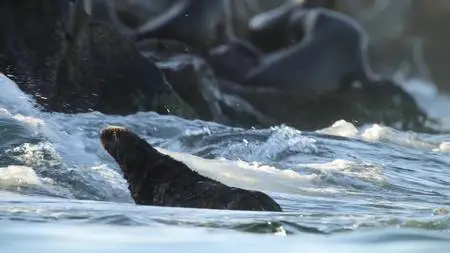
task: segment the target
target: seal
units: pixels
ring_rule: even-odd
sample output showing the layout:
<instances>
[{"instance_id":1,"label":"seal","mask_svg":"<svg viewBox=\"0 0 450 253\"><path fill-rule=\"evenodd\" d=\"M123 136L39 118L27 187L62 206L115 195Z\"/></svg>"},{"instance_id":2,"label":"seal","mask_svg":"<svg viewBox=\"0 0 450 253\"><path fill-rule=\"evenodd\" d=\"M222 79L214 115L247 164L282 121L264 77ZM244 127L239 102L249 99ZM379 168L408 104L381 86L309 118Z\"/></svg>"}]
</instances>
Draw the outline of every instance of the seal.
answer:
<instances>
[{"instance_id":1,"label":"seal","mask_svg":"<svg viewBox=\"0 0 450 253\"><path fill-rule=\"evenodd\" d=\"M212 120L216 122L224 124L229 123L229 120L225 118L221 110L219 103L222 99L218 84L212 69L202 58L192 54L179 54L179 55L171 57L163 61L156 63L158 67L163 73L177 94L192 107L202 120Z\"/></svg>"},{"instance_id":2,"label":"seal","mask_svg":"<svg viewBox=\"0 0 450 253\"><path fill-rule=\"evenodd\" d=\"M203 176L192 170L185 164L159 152L143 139L128 129L118 126L109 126L101 130L100 137L101 144L120 166L129 185L129 189L136 204L145 205L217 209L263 211L282 211L281 207L267 195L261 192L242 189L228 186L212 179Z\"/></svg>"},{"instance_id":3,"label":"seal","mask_svg":"<svg viewBox=\"0 0 450 253\"><path fill-rule=\"evenodd\" d=\"M95 19L105 20L113 25L121 34L126 36L135 42L146 39L153 38L174 40L186 43L193 47L200 48L208 47L212 43L219 39L220 33L222 29L224 16L223 11L224 0L218 0L214 1L206 0L181 0L159 1L127 1L118 1L102 0L99 4L95 4L93 10L93 15Z\"/></svg>"},{"instance_id":4,"label":"seal","mask_svg":"<svg viewBox=\"0 0 450 253\"><path fill-rule=\"evenodd\" d=\"M244 39L235 38L232 40L225 44L220 45L209 50L206 59L213 69L215 74L220 77L237 83L244 83L246 80L246 76L248 72L258 67L264 54L260 50Z\"/></svg>"},{"instance_id":5,"label":"seal","mask_svg":"<svg viewBox=\"0 0 450 253\"><path fill-rule=\"evenodd\" d=\"M278 51L266 55L259 66L248 73L246 85L250 86L269 87L287 91L295 91L300 94L314 96L339 90L342 84L359 81L364 85L370 85L373 81L377 81L380 77L372 72L367 57L368 36L362 27L353 19L343 14L322 8L298 9L289 14L289 21L286 26L288 40L297 41L297 43Z\"/></svg>"},{"instance_id":6,"label":"seal","mask_svg":"<svg viewBox=\"0 0 450 253\"><path fill-rule=\"evenodd\" d=\"M255 46L268 53L277 51L287 47L298 41L293 40L289 36L290 21L292 13L298 9L303 8L304 4L302 1L287 1L287 2L277 7L254 16L248 23L249 31L249 39ZM298 33L303 31L301 30L295 32Z\"/></svg>"}]
</instances>

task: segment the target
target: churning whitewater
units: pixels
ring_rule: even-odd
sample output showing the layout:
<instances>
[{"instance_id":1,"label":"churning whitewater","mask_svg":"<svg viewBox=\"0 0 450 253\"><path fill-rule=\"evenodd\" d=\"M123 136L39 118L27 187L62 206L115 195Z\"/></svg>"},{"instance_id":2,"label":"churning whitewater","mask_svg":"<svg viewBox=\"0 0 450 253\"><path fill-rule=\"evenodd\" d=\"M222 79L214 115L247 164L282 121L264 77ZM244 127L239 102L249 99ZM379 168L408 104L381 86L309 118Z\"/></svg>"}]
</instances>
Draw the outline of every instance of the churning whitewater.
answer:
<instances>
[{"instance_id":1,"label":"churning whitewater","mask_svg":"<svg viewBox=\"0 0 450 253\"><path fill-rule=\"evenodd\" d=\"M79 224L140 226L136 231L131 230L127 236L134 238L144 227L161 232L158 239L176 242L193 231L203 237L204 241L237 237L236 242L253 243L255 238L250 234L237 235L242 232L251 232L300 236L291 245L310 245L309 236L318 236L317 243L310 246L321 252L326 246L319 235L332 234L335 241L349 240L344 232L362 236L350 239L362 244L384 233L384 229L400 229L399 238L415 237L432 238L437 241L440 236L446 236L450 228L449 212L450 196L450 135L403 132L374 123L358 128L343 119L328 127L311 133L284 126L275 126L269 129L240 129L203 121L189 121L173 116L161 116L155 113L138 113L128 116L110 116L95 112L79 114L48 113L42 110L7 77L0 75L0 134L0 221L8 223L19 220L23 225L12 223L0 230L0 235L16 232L15 226L36 226L35 222L44 222L49 239L62 226L75 226ZM118 125L126 127L143 137L161 152L183 162L200 174L234 187L262 191L272 197L282 206L284 213L248 212L136 206L131 198L125 181L117 164L100 146L99 131L107 125ZM436 110L444 104L448 108L450 100L430 92L420 92L428 96L416 98L429 112L442 119L441 129L449 129L447 112ZM423 90L432 87L425 83L416 81L410 87ZM204 228L218 229L218 234L202 232ZM267 243L287 247L284 243L270 239ZM105 227L93 228L114 237ZM202 242L197 239L188 242L199 247ZM374 231L374 236L365 234L366 230ZM255 252L266 252L261 249L254 248ZM405 248L411 246L406 239Z\"/></svg>"}]
</instances>

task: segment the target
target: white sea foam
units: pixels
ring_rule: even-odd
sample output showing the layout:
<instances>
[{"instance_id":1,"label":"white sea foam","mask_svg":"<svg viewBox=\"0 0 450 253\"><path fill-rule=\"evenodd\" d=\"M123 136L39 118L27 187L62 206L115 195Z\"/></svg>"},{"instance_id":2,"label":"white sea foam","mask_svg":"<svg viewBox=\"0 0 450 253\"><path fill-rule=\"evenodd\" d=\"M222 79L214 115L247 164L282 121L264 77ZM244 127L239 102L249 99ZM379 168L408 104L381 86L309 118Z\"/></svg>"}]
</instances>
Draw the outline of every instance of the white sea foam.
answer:
<instances>
[{"instance_id":1,"label":"white sea foam","mask_svg":"<svg viewBox=\"0 0 450 253\"><path fill-rule=\"evenodd\" d=\"M161 152L169 155L178 160L183 162L201 174L232 186L255 190L293 194L316 193L336 193L340 191L337 188L320 185L320 174L331 171L345 175L355 180L384 181L380 168L369 164L358 164L354 162L338 159L327 163L299 164L297 168L293 169L279 169L273 166L261 165L257 163L249 163L242 161L231 161L224 159L205 159L188 154L170 151L160 148L156 148ZM315 169L319 173L311 174L302 174L297 171L303 168Z\"/></svg>"},{"instance_id":2,"label":"white sea foam","mask_svg":"<svg viewBox=\"0 0 450 253\"><path fill-rule=\"evenodd\" d=\"M344 120L340 120L335 122L332 126L322 129L316 131L316 132L326 134L338 136L347 137L356 137L358 133L358 129L351 123L348 122Z\"/></svg>"},{"instance_id":3,"label":"white sea foam","mask_svg":"<svg viewBox=\"0 0 450 253\"><path fill-rule=\"evenodd\" d=\"M40 178L32 168L27 166L19 166L11 165L11 166L0 168L0 189L5 190L9 190L16 191L20 192L29 190L41 192L41 193L64 197L72 197L69 191L59 186L52 180L48 178Z\"/></svg>"},{"instance_id":4,"label":"white sea foam","mask_svg":"<svg viewBox=\"0 0 450 253\"><path fill-rule=\"evenodd\" d=\"M376 124L369 124L358 129L352 124L344 120L339 120L329 127L317 131L315 132L331 135L358 139L371 142L385 142L416 149L440 152L447 152L449 149L449 141L436 139L427 138L420 134L413 132L406 132L397 130L393 128Z\"/></svg>"},{"instance_id":5,"label":"white sea foam","mask_svg":"<svg viewBox=\"0 0 450 253\"><path fill-rule=\"evenodd\" d=\"M0 185L4 186L8 186L13 185L20 187L22 185L36 185L41 186L42 184L41 180L31 167L24 166L7 166L9 167L0 168Z\"/></svg>"},{"instance_id":6,"label":"white sea foam","mask_svg":"<svg viewBox=\"0 0 450 253\"><path fill-rule=\"evenodd\" d=\"M35 165L43 157L39 150L45 145L70 167L72 165L77 166L77 171L94 184L98 184L105 189L127 192L126 184L121 176L117 165L101 150L97 137L99 127L94 127L85 122L98 122L93 124L98 124L111 118L115 121L124 125L145 123L131 117L106 116L99 113L80 114L74 115L55 113L44 113L36 109L32 100L21 92L14 83L0 76L0 84L5 85L4 92L0 94L0 106L6 107L0 110L0 116L11 117L40 132L49 139L49 143L41 143L37 145L25 144L20 147L25 149L23 153L23 160ZM205 159L188 154L159 149L160 151L184 162L189 166L204 175L233 186L251 189L285 193L326 192L330 193L340 191L334 187L318 186L323 175L330 172L339 173L355 180L363 180L384 181L379 167L368 164L361 164L347 160L337 159L322 163L306 164L298 163L295 167L282 169L260 163L248 163L240 160L232 161L224 159ZM401 145L445 152L449 150L448 143L444 142L435 143L419 137L414 133L401 132L394 129L376 124L368 125L358 129L352 124L344 120L336 121L332 126L316 131L320 133L360 139L367 141L376 141L389 142ZM251 151L249 155L254 158L249 160L260 161L263 157L267 160L273 159L273 155L288 152L316 153L319 149L314 138L302 135L301 131L285 126L271 128L273 132L265 142L256 146L249 145L243 146ZM186 129L184 133L212 133L211 129L204 127L200 129ZM140 113L135 116L144 119L153 113ZM303 173L305 169L313 170L317 173ZM111 163L105 164L106 159ZM139 126L145 129L145 125Z\"/></svg>"}]
</instances>

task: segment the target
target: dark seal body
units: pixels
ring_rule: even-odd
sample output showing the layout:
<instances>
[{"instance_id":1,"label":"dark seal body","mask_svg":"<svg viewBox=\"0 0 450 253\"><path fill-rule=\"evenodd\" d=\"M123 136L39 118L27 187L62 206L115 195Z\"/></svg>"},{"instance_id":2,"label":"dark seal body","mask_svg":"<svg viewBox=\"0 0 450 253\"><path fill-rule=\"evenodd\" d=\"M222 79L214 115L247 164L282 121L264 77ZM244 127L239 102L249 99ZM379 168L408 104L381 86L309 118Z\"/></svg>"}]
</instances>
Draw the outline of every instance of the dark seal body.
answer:
<instances>
[{"instance_id":1,"label":"dark seal body","mask_svg":"<svg viewBox=\"0 0 450 253\"><path fill-rule=\"evenodd\" d=\"M261 192L231 187L209 178L203 176L192 170L185 164L159 152L143 139L134 133L124 128L111 126L102 130L100 136L101 143L107 152L114 158L121 168L128 183L131 194L136 203L143 205L219 209L262 211L282 211L281 207L267 195Z\"/></svg>"},{"instance_id":2,"label":"dark seal body","mask_svg":"<svg viewBox=\"0 0 450 253\"><path fill-rule=\"evenodd\" d=\"M246 86L274 88L289 92L295 92L304 97L316 97L325 93L338 91L342 86L357 80L364 85L370 85L370 81L375 79L367 60L367 54L368 36L359 23L344 14L322 8L304 9L297 7L297 9L288 9L278 15L275 20L268 20L267 28L263 27L257 28L264 32L272 30L279 31L284 27L285 32L279 35L275 34L267 35L272 38L285 38L277 43L286 47L268 54L261 60L261 64L247 74ZM295 43L287 45L285 41L294 41ZM264 13L260 16L268 15Z\"/></svg>"}]
</instances>

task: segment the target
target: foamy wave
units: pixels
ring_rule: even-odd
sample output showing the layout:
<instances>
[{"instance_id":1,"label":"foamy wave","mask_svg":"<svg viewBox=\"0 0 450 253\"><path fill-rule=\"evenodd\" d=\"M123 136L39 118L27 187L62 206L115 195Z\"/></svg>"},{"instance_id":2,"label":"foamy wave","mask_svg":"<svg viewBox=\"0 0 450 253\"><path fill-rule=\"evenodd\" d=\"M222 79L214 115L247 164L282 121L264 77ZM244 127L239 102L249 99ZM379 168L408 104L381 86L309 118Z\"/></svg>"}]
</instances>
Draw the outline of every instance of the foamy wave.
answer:
<instances>
[{"instance_id":1,"label":"foamy wave","mask_svg":"<svg viewBox=\"0 0 450 253\"><path fill-rule=\"evenodd\" d=\"M29 116L25 116L21 114L16 114L14 115L4 108L0 108L0 118L15 121L28 130L34 133L36 133L41 129L44 124L44 121L38 118L33 117Z\"/></svg>"},{"instance_id":2,"label":"foamy wave","mask_svg":"<svg viewBox=\"0 0 450 253\"><path fill-rule=\"evenodd\" d=\"M316 141L315 139L308 137L302 135L301 131L293 128L282 125L282 126L270 128L275 131L266 142L262 146L258 147L260 153L259 156L267 156L266 152L275 153L281 153L282 151L299 152L303 152L307 151L313 153L317 152L318 150L317 146L315 145Z\"/></svg>"},{"instance_id":3,"label":"foamy wave","mask_svg":"<svg viewBox=\"0 0 450 253\"><path fill-rule=\"evenodd\" d=\"M371 181L375 181L384 182L385 180L382 174L380 167L366 163L362 164L359 164L355 162L341 159L337 159L328 163L324 163L318 164L319 163L306 164L305 166L319 170L324 172L331 171L335 172L352 177L358 179L365 179Z\"/></svg>"},{"instance_id":4,"label":"foamy wave","mask_svg":"<svg viewBox=\"0 0 450 253\"><path fill-rule=\"evenodd\" d=\"M44 121L38 118L33 117L29 116L25 116L21 114L17 114L13 115L9 114L10 117L27 125L33 127L37 128L41 127L45 124Z\"/></svg>"},{"instance_id":5,"label":"foamy wave","mask_svg":"<svg viewBox=\"0 0 450 253\"><path fill-rule=\"evenodd\" d=\"M330 127L315 131L319 133L358 139L371 142L384 142L417 149L436 151L448 152L450 145L448 141L432 140L434 139L427 138L423 135L412 132L403 132L390 127L374 124L365 126L358 129L352 124L344 120L339 120Z\"/></svg>"},{"instance_id":6,"label":"foamy wave","mask_svg":"<svg viewBox=\"0 0 450 253\"><path fill-rule=\"evenodd\" d=\"M346 137L356 137L358 133L358 129L351 123L348 122L344 120L338 120L340 121L336 121L332 126L319 130L316 131L316 132L324 134L339 136Z\"/></svg>"},{"instance_id":7,"label":"foamy wave","mask_svg":"<svg viewBox=\"0 0 450 253\"><path fill-rule=\"evenodd\" d=\"M18 185L16 186L25 185L42 185L41 181L37 174L36 174L32 168L24 166L7 166L9 167L0 168L0 183L2 186L13 185Z\"/></svg>"},{"instance_id":8,"label":"foamy wave","mask_svg":"<svg viewBox=\"0 0 450 253\"><path fill-rule=\"evenodd\" d=\"M433 151L437 152L441 152L450 153L450 142L444 142L440 144L438 148L433 149Z\"/></svg>"},{"instance_id":9,"label":"foamy wave","mask_svg":"<svg viewBox=\"0 0 450 253\"><path fill-rule=\"evenodd\" d=\"M388 127L377 124L368 125L359 129L352 124L343 119L336 122L331 126L327 128L321 129L315 132L326 134L352 138L356 138L367 141L381 141L414 148L437 151L438 152L448 152L448 141L436 141L424 138L420 135L412 132L404 132ZM431 128L443 131L450 131L450 111L446 108L450 108L450 96L439 92L433 84L425 80L415 79L406 80L400 76L396 79L402 86L407 91L415 98L420 107L424 109L429 116L437 120L437 122L428 122Z\"/></svg>"},{"instance_id":10,"label":"foamy wave","mask_svg":"<svg viewBox=\"0 0 450 253\"><path fill-rule=\"evenodd\" d=\"M24 163L30 166L49 165L62 162L60 158L54 148L50 143L46 142L40 142L42 143L35 144L25 143L19 146L7 151L12 157L15 157Z\"/></svg>"},{"instance_id":11,"label":"foamy wave","mask_svg":"<svg viewBox=\"0 0 450 253\"><path fill-rule=\"evenodd\" d=\"M77 165L74 167L66 164L64 160L55 149L52 143L46 142L41 142L37 144L26 143L7 151L8 155L20 161L25 164L30 168L35 167L40 174L44 174L55 180L40 178L41 182L50 180L53 188L56 192L47 191L52 195L80 198L93 197L103 199L129 202L130 198L127 188L126 183L120 174L112 168L105 165L99 165L83 166ZM42 192L41 188L32 188L37 192ZM84 159L81 155L79 159Z\"/></svg>"},{"instance_id":12,"label":"foamy wave","mask_svg":"<svg viewBox=\"0 0 450 253\"><path fill-rule=\"evenodd\" d=\"M161 148L156 148L161 152L171 156L175 159L183 162L191 168L201 174L231 186L249 189L275 192L298 193L301 187L308 185L317 176L311 175L301 175L294 171L284 170L280 170L274 167L263 165L251 164L241 161L229 161L225 159L213 160L201 158L193 155L165 150Z\"/></svg>"},{"instance_id":13,"label":"foamy wave","mask_svg":"<svg viewBox=\"0 0 450 253\"><path fill-rule=\"evenodd\" d=\"M9 190L21 192L36 193L40 193L64 197L72 197L69 191L60 187L52 180L48 178L40 178L32 168L27 166L16 166L12 165L7 167L0 168L0 190Z\"/></svg>"},{"instance_id":14,"label":"foamy wave","mask_svg":"<svg viewBox=\"0 0 450 253\"><path fill-rule=\"evenodd\" d=\"M415 79L410 80L400 80L403 88L413 95L419 105L424 108L428 115L439 120L438 125L429 123L432 128L443 131L450 131L450 111L446 108L450 108L450 97L446 94L439 92L435 85L425 80Z\"/></svg>"},{"instance_id":15,"label":"foamy wave","mask_svg":"<svg viewBox=\"0 0 450 253\"><path fill-rule=\"evenodd\" d=\"M0 108L0 117L12 118L13 117L11 113L6 109L4 108Z\"/></svg>"},{"instance_id":16,"label":"foamy wave","mask_svg":"<svg viewBox=\"0 0 450 253\"><path fill-rule=\"evenodd\" d=\"M2 90L0 93L0 107L7 108L12 114L16 114L21 113L27 115L36 115L38 111L34 105L33 99L28 95L21 91L19 87L12 81L2 74L0 72L0 83Z\"/></svg>"},{"instance_id":17,"label":"foamy wave","mask_svg":"<svg viewBox=\"0 0 450 253\"><path fill-rule=\"evenodd\" d=\"M216 160L205 159L188 154L170 151L160 148L156 148L161 152L171 156L175 159L183 162L191 168L201 174L219 181L231 186L254 190L294 194L322 193L324 194L337 193L342 190L335 187L330 187L327 183L327 178L322 177L330 172L337 173L347 177L341 185L354 184L359 184L358 181L362 180L370 182L384 182L385 180L379 167L368 164L358 164L354 162L338 159L328 163L318 164L299 164L297 169L279 169L275 167L256 163L249 163L242 161L230 161L223 158ZM299 174L303 167L315 170L317 173Z\"/></svg>"},{"instance_id":18,"label":"foamy wave","mask_svg":"<svg viewBox=\"0 0 450 253\"><path fill-rule=\"evenodd\" d=\"M389 127L382 126L375 124L363 130L360 135L361 139L369 141L384 141L400 145L414 148L425 149L430 150L436 147L437 144L428 141L421 137L417 134L412 132L402 132Z\"/></svg>"}]
</instances>

